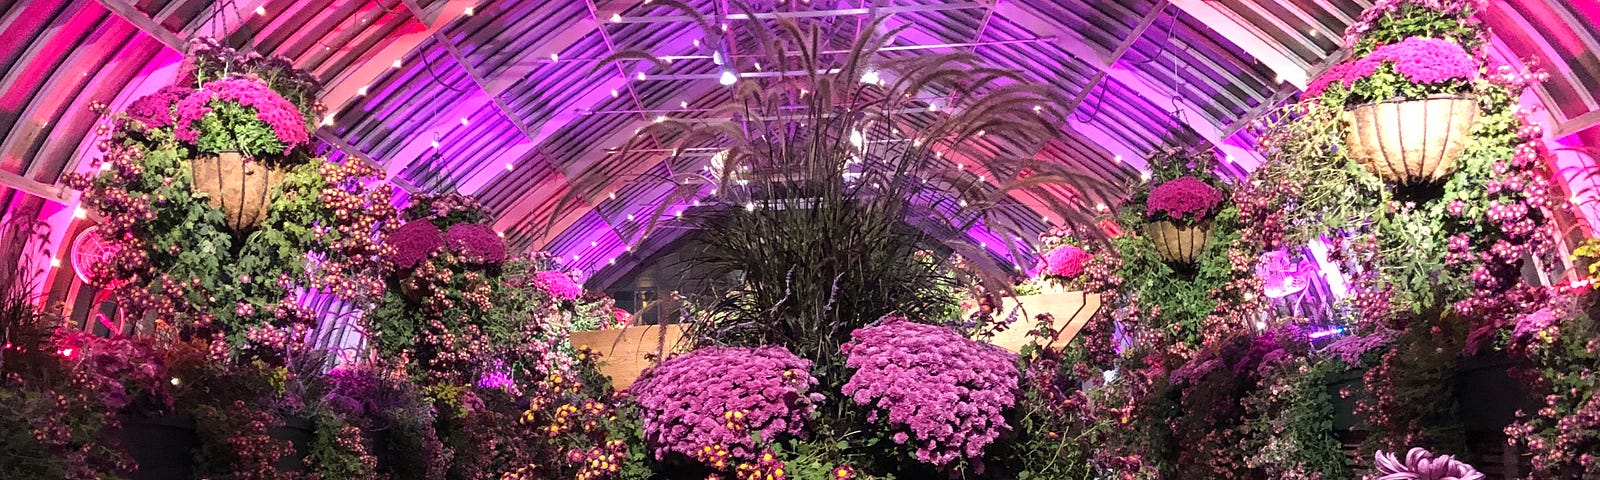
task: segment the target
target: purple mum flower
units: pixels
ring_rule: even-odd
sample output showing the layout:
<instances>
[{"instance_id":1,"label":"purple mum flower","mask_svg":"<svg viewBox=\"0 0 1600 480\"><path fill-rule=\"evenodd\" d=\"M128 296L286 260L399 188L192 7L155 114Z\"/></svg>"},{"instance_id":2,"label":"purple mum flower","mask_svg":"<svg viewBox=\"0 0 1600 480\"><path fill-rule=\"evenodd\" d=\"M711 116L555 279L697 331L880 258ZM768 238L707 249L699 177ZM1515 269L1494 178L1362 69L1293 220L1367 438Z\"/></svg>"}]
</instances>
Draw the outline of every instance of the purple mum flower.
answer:
<instances>
[{"instance_id":1,"label":"purple mum flower","mask_svg":"<svg viewBox=\"0 0 1600 480\"><path fill-rule=\"evenodd\" d=\"M484 264L496 264L504 262L507 257L506 245L503 239L490 226L478 224L457 224L451 226L445 234L446 242L451 251L465 258L468 262Z\"/></svg>"},{"instance_id":2,"label":"purple mum flower","mask_svg":"<svg viewBox=\"0 0 1600 480\"><path fill-rule=\"evenodd\" d=\"M156 129L170 127L175 124L174 108L177 103L191 94L194 90L178 85L170 85L130 103L126 110L129 119L140 123L147 129Z\"/></svg>"},{"instance_id":3,"label":"purple mum flower","mask_svg":"<svg viewBox=\"0 0 1600 480\"><path fill-rule=\"evenodd\" d=\"M1164 215L1172 220L1183 220L1187 218L1197 220L1208 216L1216 212L1222 200L1222 194L1213 186L1191 176L1184 176L1161 184L1152 190L1147 201L1147 214L1154 218Z\"/></svg>"},{"instance_id":4,"label":"purple mum flower","mask_svg":"<svg viewBox=\"0 0 1600 480\"><path fill-rule=\"evenodd\" d=\"M561 300L575 300L583 294L583 288L579 285L566 273L558 271L542 271L535 274L534 282L535 286Z\"/></svg>"},{"instance_id":5,"label":"purple mum flower","mask_svg":"<svg viewBox=\"0 0 1600 480\"><path fill-rule=\"evenodd\" d=\"M388 235L384 243L393 247L391 251L384 258L399 269L406 269L415 268L437 251L444 246L445 238L438 228L428 221L414 221L407 223Z\"/></svg>"},{"instance_id":6,"label":"purple mum flower","mask_svg":"<svg viewBox=\"0 0 1600 480\"><path fill-rule=\"evenodd\" d=\"M744 460L756 459L764 447L755 442L750 433L757 432L765 443L784 435L805 436L808 421L822 395L809 391L819 382L808 373L812 363L779 346L756 348L712 347L701 349L669 359L643 373L630 389L641 409L645 437L658 459L673 451L702 461L711 461L717 448L726 448L729 458Z\"/></svg>"},{"instance_id":7,"label":"purple mum flower","mask_svg":"<svg viewBox=\"0 0 1600 480\"><path fill-rule=\"evenodd\" d=\"M295 106L260 81L242 77L233 77L206 83L201 89L193 92L176 104L176 137L183 142L194 143L200 138L196 123L212 112L212 103L217 102L234 102L256 110L256 119L272 130L277 138L284 146L286 153L296 147L309 143L309 136L304 117Z\"/></svg>"}]
</instances>

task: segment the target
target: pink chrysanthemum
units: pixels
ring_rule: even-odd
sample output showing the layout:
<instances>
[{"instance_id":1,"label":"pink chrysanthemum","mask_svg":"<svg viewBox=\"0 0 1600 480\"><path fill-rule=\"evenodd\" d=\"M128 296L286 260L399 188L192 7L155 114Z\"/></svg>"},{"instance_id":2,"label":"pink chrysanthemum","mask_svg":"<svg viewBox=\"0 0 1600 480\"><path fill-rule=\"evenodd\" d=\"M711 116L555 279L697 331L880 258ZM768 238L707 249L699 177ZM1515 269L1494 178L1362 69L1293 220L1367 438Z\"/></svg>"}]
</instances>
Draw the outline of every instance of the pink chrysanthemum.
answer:
<instances>
[{"instance_id":1,"label":"pink chrysanthemum","mask_svg":"<svg viewBox=\"0 0 1600 480\"><path fill-rule=\"evenodd\" d=\"M728 458L746 460L755 459L764 446L756 443L751 433L759 433L763 442L773 442L784 436L805 436L809 420L823 396L810 390L819 383L809 372L811 362L795 355L780 345L756 348L718 347L703 348L667 360L645 371L629 389L640 407L644 436L658 459L673 451L702 461L711 461L709 452L726 447Z\"/></svg>"},{"instance_id":2,"label":"pink chrysanthemum","mask_svg":"<svg viewBox=\"0 0 1600 480\"><path fill-rule=\"evenodd\" d=\"M1046 276L1057 277L1070 280L1078 277L1085 271L1085 265L1092 256L1082 249L1072 245L1062 245L1045 253L1043 260L1043 272Z\"/></svg>"},{"instance_id":3,"label":"pink chrysanthemum","mask_svg":"<svg viewBox=\"0 0 1600 480\"><path fill-rule=\"evenodd\" d=\"M445 241L444 236L436 226L427 221L415 221L407 223L388 235L384 242L393 247L391 252L384 257L398 269L410 269L419 265L435 252L444 246Z\"/></svg>"},{"instance_id":4,"label":"pink chrysanthemum","mask_svg":"<svg viewBox=\"0 0 1600 480\"><path fill-rule=\"evenodd\" d=\"M1214 214L1222 200L1222 194L1214 187L1194 177L1185 176L1161 184L1152 190L1147 201L1147 215L1153 218L1166 217L1171 220L1199 220Z\"/></svg>"},{"instance_id":5,"label":"pink chrysanthemum","mask_svg":"<svg viewBox=\"0 0 1600 480\"><path fill-rule=\"evenodd\" d=\"M534 282L535 286L560 300L570 301L575 300L583 294L583 288L579 285L566 273L558 271L542 271L535 274Z\"/></svg>"},{"instance_id":6,"label":"pink chrysanthemum","mask_svg":"<svg viewBox=\"0 0 1600 480\"><path fill-rule=\"evenodd\" d=\"M271 129L278 140L283 144L285 153L294 148L309 143L309 136L304 117L295 106L260 81L241 77L233 77L209 82L177 103L176 107L175 132L178 140L194 144L200 136L196 123L212 112L212 103L217 102L234 102L254 109L258 120Z\"/></svg>"},{"instance_id":7,"label":"pink chrysanthemum","mask_svg":"<svg viewBox=\"0 0 1600 480\"><path fill-rule=\"evenodd\" d=\"M487 264L496 264L504 262L507 257L506 245L503 239L489 226L478 224L457 224L451 226L445 234L446 242L451 251L459 255L467 261L472 263Z\"/></svg>"},{"instance_id":8,"label":"pink chrysanthemum","mask_svg":"<svg viewBox=\"0 0 1600 480\"><path fill-rule=\"evenodd\" d=\"M126 110L129 120L136 121L143 125L147 129L156 129L169 127L174 125L174 108L176 104L193 92L191 89L176 85L170 85L130 103Z\"/></svg>"},{"instance_id":9,"label":"pink chrysanthemum","mask_svg":"<svg viewBox=\"0 0 1600 480\"><path fill-rule=\"evenodd\" d=\"M858 405L869 408L869 423L883 417L893 431L890 441L913 446L918 461L942 467L962 459L980 462L987 447L1010 428L1002 413L1015 404L1020 376L1015 355L993 345L969 339L946 327L914 323L902 318L887 318L879 325L856 330L840 350L847 356L845 365L855 371L841 390Z\"/></svg>"}]
</instances>

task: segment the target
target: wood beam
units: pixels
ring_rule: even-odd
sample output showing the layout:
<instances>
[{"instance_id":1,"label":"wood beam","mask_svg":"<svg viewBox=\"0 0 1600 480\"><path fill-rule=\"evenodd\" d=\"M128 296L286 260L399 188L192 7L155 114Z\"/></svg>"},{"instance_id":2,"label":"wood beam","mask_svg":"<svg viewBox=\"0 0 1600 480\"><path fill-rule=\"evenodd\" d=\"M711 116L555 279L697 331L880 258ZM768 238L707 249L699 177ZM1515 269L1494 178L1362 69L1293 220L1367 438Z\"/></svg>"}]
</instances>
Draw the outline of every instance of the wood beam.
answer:
<instances>
[{"instance_id":1,"label":"wood beam","mask_svg":"<svg viewBox=\"0 0 1600 480\"><path fill-rule=\"evenodd\" d=\"M1579 133L1594 127L1600 124L1600 110L1594 110L1567 120L1557 125L1553 133L1553 138L1560 138Z\"/></svg>"}]
</instances>

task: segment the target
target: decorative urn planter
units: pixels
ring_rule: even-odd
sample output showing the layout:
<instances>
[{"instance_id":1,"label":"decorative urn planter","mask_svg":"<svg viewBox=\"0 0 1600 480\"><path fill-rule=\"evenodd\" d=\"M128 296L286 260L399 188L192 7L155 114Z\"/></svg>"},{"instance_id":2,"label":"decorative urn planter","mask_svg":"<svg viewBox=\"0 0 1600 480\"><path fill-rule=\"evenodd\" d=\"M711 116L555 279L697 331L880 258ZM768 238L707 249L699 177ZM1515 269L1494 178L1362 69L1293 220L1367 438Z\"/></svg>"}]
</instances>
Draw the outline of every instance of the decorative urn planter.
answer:
<instances>
[{"instance_id":1,"label":"decorative urn planter","mask_svg":"<svg viewBox=\"0 0 1600 480\"><path fill-rule=\"evenodd\" d=\"M1152 243L1163 261L1173 264L1193 265L1209 240L1212 226L1210 220L1186 225L1180 225L1171 221L1165 220L1144 223L1144 234Z\"/></svg>"},{"instance_id":2,"label":"decorative urn planter","mask_svg":"<svg viewBox=\"0 0 1600 480\"><path fill-rule=\"evenodd\" d=\"M1388 182L1401 185L1433 184L1455 172L1458 158L1464 149L1470 133L1481 113L1476 99L1470 96L1437 95L1421 100L1397 100L1357 105L1347 111L1348 130L1345 144L1349 155L1370 172Z\"/></svg>"},{"instance_id":3,"label":"decorative urn planter","mask_svg":"<svg viewBox=\"0 0 1600 480\"><path fill-rule=\"evenodd\" d=\"M237 232L249 231L259 226L264 219L270 202L270 192L284 180L285 169L270 167L262 162L246 160L240 152L222 152L216 155L199 157L189 160L193 179L192 187L196 192L206 194L208 203L224 212L227 226Z\"/></svg>"}]
</instances>

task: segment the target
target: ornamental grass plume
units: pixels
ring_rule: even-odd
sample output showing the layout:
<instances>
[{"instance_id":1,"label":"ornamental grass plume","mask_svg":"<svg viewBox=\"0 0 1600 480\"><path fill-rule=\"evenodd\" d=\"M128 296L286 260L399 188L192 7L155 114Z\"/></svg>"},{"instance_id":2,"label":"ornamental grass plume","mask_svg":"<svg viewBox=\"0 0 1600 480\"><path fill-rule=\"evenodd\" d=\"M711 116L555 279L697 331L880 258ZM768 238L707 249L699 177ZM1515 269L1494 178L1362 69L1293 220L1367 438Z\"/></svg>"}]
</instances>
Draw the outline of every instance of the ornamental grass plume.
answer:
<instances>
[{"instance_id":1,"label":"ornamental grass plume","mask_svg":"<svg viewBox=\"0 0 1600 480\"><path fill-rule=\"evenodd\" d=\"M841 349L847 357L846 366L856 370L842 389L858 405L870 408L869 421L877 422L884 414L894 442L914 446L917 460L942 468L963 459L975 462L982 458L985 448L1009 429L1002 413L1016 403L1020 373L1017 368L1015 355L992 345L971 340L947 328L911 322L903 318L889 317L877 326L858 329Z\"/></svg>"},{"instance_id":2,"label":"ornamental grass plume","mask_svg":"<svg viewBox=\"0 0 1600 480\"><path fill-rule=\"evenodd\" d=\"M1436 456L1424 449L1413 447L1408 451L1403 462L1392 453L1378 451L1374 453L1375 467L1380 477L1363 476L1363 480L1483 480L1485 476L1470 465L1460 461L1449 455Z\"/></svg>"},{"instance_id":3,"label":"ornamental grass plume","mask_svg":"<svg viewBox=\"0 0 1600 480\"><path fill-rule=\"evenodd\" d=\"M393 248L386 252L385 259L393 264L395 268L404 270L417 267L425 261L434 253L444 246L445 238L438 228L428 221L411 221L400 227L385 238L385 243Z\"/></svg>"},{"instance_id":4,"label":"ornamental grass plume","mask_svg":"<svg viewBox=\"0 0 1600 480\"><path fill-rule=\"evenodd\" d=\"M640 407L645 439L659 460L669 453L683 454L722 471L740 461L749 462L762 453L764 445L758 444L751 434L759 433L762 442L770 442L783 436L804 437L807 431L807 421L824 397L810 390L819 383L809 372L812 363L780 346L754 347L712 347L699 349L667 360L645 371L629 389Z\"/></svg>"},{"instance_id":5,"label":"ornamental grass plume","mask_svg":"<svg viewBox=\"0 0 1600 480\"><path fill-rule=\"evenodd\" d=\"M445 235L445 241L451 251L464 258L467 262L481 264L496 264L503 263L507 257L507 250L504 240L490 226L479 224L456 224L449 227Z\"/></svg>"},{"instance_id":6,"label":"ornamental grass plume","mask_svg":"<svg viewBox=\"0 0 1600 480\"><path fill-rule=\"evenodd\" d=\"M1152 190L1147 201L1147 216L1154 220L1166 220L1186 222L1200 221L1216 213L1222 201L1222 193L1211 185L1191 176L1183 176L1161 184Z\"/></svg>"}]
</instances>

